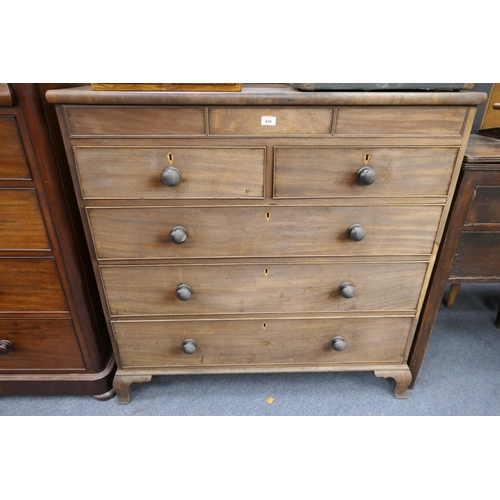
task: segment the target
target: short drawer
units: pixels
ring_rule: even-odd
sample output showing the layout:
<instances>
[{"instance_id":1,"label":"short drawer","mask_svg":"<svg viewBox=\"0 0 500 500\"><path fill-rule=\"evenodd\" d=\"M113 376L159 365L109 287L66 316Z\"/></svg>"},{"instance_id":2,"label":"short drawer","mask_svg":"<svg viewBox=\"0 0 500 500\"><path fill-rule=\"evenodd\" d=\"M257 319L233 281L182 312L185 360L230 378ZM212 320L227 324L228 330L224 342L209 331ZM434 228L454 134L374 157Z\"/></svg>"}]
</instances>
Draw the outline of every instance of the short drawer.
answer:
<instances>
[{"instance_id":1,"label":"short drawer","mask_svg":"<svg viewBox=\"0 0 500 500\"><path fill-rule=\"evenodd\" d=\"M171 136L198 136L206 134L205 125L205 113L204 108L186 107L181 108L161 107L129 106L64 106L70 137L93 136L107 136L111 137L128 136L166 137Z\"/></svg>"},{"instance_id":2,"label":"short drawer","mask_svg":"<svg viewBox=\"0 0 500 500\"><path fill-rule=\"evenodd\" d=\"M460 107L399 107L338 107L335 129L335 135L376 136L380 135L435 136L449 136L460 137L462 132L468 108Z\"/></svg>"},{"instance_id":3,"label":"short drawer","mask_svg":"<svg viewBox=\"0 0 500 500\"><path fill-rule=\"evenodd\" d=\"M500 280L500 261L499 257L500 239L500 232L473 232L463 232L457 249L450 275L450 278L470 278L489 279Z\"/></svg>"},{"instance_id":4,"label":"short drawer","mask_svg":"<svg viewBox=\"0 0 500 500\"><path fill-rule=\"evenodd\" d=\"M377 148L373 147L359 148L354 147L346 148L304 148L276 147L274 160L275 176L274 197L279 198L327 198L352 196L363 197L404 197L447 196L451 177L458 153L458 148Z\"/></svg>"},{"instance_id":5,"label":"short drawer","mask_svg":"<svg viewBox=\"0 0 500 500\"><path fill-rule=\"evenodd\" d=\"M27 179L31 178L24 150L14 117L8 116L0 116L0 179Z\"/></svg>"},{"instance_id":6,"label":"short drawer","mask_svg":"<svg viewBox=\"0 0 500 500\"><path fill-rule=\"evenodd\" d=\"M466 225L479 224L500 224L500 186L477 186L475 194L465 222Z\"/></svg>"},{"instance_id":7,"label":"short drawer","mask_svg":"<svg viewBox=\"0 0 500 500\"><path fill-rule=\"evenodd\" d=\"M46 250L50 249L50 245L35 190L31 189L0 189L0 250Z\"/></svg>"},{"instance_id":8,"label":"short drawer","mask_svg":"<svg viewBox=\"0 0 500 500\"><path fill-rule=\"evenodd\" d=\"M114 322L113 328L123 368L160 367L194 367L292 364L297 365L329 365L361 363L403 363L406 344L412 321L411 317L399 317L322 319L272 319L250 320ZM196 341L196 351L191 354L185 354L182 348L184 341L190 339ZM346 349L339 351L332 348L332 340L336 337L342 337Z\"/></svg>"},{"instance_id":9,"label":"short drawer","mask_svg":"<svg viewBox=\"0 0 500 500\"><path fill-rule=\"evenodd\" d=\"M405 262L394 264L379 263L279 264L241 264L158 266L102 266L100 270L111 315L173 315L312 312L407 311L416 310L428 263L420 262Z\"/></svg>"},{"instance_id":10,"label":"short drawer","mask_svg":"<svg viewBox=\"0 0 500 500\"><path fill-rule=\"evenodd\" d=\"M332 130L333 108L327 107L296 108L292 107L260 108L225 107L209 109L209 135L216 135L306 135L331 135Z\"/></svg>"},{"instance_id":11,"label":"short drawer","mask_svg":"<svg viewBox=\"0 0 500 500\"><path fill-rule=\"evenodd\" d=\"M74 154L83 198L124 199L146 199L150 198L167 199L200 198L263 198L264 191L265 148L229 148L171 147L167 148L153 147L74 147Z\"/></svg>"},{"instance_id":12,"label":"short drawer","mask_svg":"<svg viewBox=\"0 0 500 500\"><path fill-rule=\"evenodd\" d=\"M63 369L84 370L85 367L77 340L72 321L64 319L0 319L0 342L4 341L4 351L8 353L0 356L0 373L4 370L59 370Z\"/></svg>"},{"instance_id":13,"label":"short drawer","mask_svg":"<svg viewBox=\"0 0 500 500\"><path fill-rule=\"evenodd\" d=\"M54 260L50 258L39 259L17 258L0 258L0 312L67 312L66 302L59 277Z\"/></svg>"},{"instance_id":14,"label":"short drawer","mask_svg":"<svg viewBox=\"0 0 500 500\"><path fill-rule=\"evenodd\" d=\"M430 255L441 215L442 206L353 207L180 207L91 208L87 210L98 259L140 259L228 257L305 256ZM349 229L357 224L361 225L366 235L360 242L349 239ZM185 241L178 245L171 240L172 231L179 226L185 228L176 232L188 233Z\"/></svg>"}]
</instances>

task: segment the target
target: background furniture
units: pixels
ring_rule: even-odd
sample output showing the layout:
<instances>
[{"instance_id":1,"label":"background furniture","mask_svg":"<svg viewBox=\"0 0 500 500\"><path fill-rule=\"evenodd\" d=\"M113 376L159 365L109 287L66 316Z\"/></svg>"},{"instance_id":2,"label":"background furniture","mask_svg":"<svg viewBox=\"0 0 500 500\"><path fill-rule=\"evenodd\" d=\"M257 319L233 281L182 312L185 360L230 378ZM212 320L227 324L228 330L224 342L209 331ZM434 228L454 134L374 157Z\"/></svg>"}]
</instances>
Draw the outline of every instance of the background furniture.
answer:
<instances>
[{"instance_id":1,"label":"background furniture","mask_svg":"<svg viewBox=\"0 0 500 500\"><path fill-rule=\"evenodd\" d=\"M452 306L462 282L495 282L500 281L500 141L492 138L479 135L471 135L469 140L453 205L435 269L423 308L421 320L416 334L415 341L410 358L410 365L414 382L417 377L447 283L453 283L445 303ZM500 314L496 319L497 327L500 319Z\"/></svg>"},{"instance_id":2,"label":"background furniture","mask_svg":"<svg viewBox=\"0 0 500 500\"><path fill-rule=\"evenodd\" d=\"M1 84L0 90L0 394L89 394L104 398L113 396L112 379L116 367L100 303L97 298L95 277L85 269L85 262L90 260L82 234L82 228L79 213L70 211L68 200L73 187L65 185L59 169L39 86L35 84Z\"/></svg>"},{"instance_id":3,"label":"background furniture","mask_svg":"<svg viewBox=\"0 0 500 500\"><path fill-rule=\"evenodd\" d=\"M487 96L476 92L305 93L283 85L245 85L240 93L97 91L86 88L48 91L47 100L56 104L74 184L118 365L114 383L119 403L129 403L131 383L149 381L153 375L288 371L374 371L377 376L396 379L395 396L404 399L411 377L407 359L421 305L437 251L477 105Z\"/></svg>"}]
</instances>

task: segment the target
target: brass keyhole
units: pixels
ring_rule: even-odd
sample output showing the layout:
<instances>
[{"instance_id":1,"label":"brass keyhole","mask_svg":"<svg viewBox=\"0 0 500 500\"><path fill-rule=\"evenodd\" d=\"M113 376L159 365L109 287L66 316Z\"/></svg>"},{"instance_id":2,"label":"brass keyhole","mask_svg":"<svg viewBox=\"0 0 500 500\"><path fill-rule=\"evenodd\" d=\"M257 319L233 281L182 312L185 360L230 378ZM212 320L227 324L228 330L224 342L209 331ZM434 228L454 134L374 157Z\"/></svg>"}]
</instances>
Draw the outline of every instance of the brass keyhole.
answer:
<instances>
[{"instance_id":1,"label":"brass keyhole","mask_svg":"<svg viewBox=\"0 0 500 500\"><path fill-rule=\"evenodd\" d=\"M173 153L169 152L168 151L167 157L169 164L172 165L173 163L174 156Z\"/></svg>"},{"instance_id":2,"label":"brass keyhole","mask_svg":"<svg viewBox=\"0 0 500 500\"><path fill-rule=\"evenodd\" d=\"M269 268L265 268L264 271L265 276L267 277L269 274Z\"/></svg>"},{"instance_id":3,"label":"brass keyhole","mask_svg":"<svg viewBox=\"0 0 500 500\"><path fill-rule=\"evenodd\" d=\"M266 221L269 222L271 215L270 211L267 211L266 214Z\"/></svg>"},{"instance_id":4,"label":"brass keyhole","mask_svg":"<svg viewBox=\"0 0 500 500\"><path fill-rule=\"evenodd\" d=\"M364 157L364 161L365 165L369 165L368 164L371 158L371 154L370 153L366 153Z\"/></svg>"},{"instance_id":5,"label":"brass keyhole","mask_svg":"<svg viewBox=\"0 0 500 500\"><path fill-rule=\"evenodd\" d=\"M266 329L267 327L267 323L263 323L263 329Z\"/></svg>"}]
</instances>

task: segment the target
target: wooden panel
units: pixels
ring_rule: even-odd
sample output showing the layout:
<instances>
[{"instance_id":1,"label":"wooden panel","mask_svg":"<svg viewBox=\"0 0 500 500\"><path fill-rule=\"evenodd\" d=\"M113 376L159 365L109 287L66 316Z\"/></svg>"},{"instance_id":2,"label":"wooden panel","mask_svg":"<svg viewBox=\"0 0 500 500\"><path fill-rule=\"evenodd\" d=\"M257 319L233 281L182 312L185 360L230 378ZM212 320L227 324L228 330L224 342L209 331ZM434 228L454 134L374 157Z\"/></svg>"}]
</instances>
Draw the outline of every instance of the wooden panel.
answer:
<instances>
[{"instance_id":1,"label":"wooden panel","mask_svg":"<svg viewBox=\"0 0 500 500\"><path fill-rule=\"evenodd\" d=\"M55 264L54 259L1 258L0 263L0 312L44 312L60 312L67 311L67 306Z\"/></svg>"},{"instance_id":2,"label":"wooden panel","mask_svg":"<svg viewBox=\"0 0 500 500\"><path fill-rule=\"evenodd\" d=\"M396 318L364 318L281 320L203 321L114 322L113 327L123 367L209 366L226 365L291 364L298 365L302 364L385 363L402 363L405 345L412 318ZM181 347L184 340L190 338L197 341L196 353L189 355L184 354ZM346 342L346 350L336 352L331 346L331 340L336 336L343 336Z\"/></svg>"},{"instance_id":3,"label":"wooden panel","mask_svg":"<svg viewBox=\"0 0 500 500\"><path fill-rule=\"evenodd\" d=\"M209 110L209 135L276 135L280 134L307 135L331 134L333 112L333 108L229 108L217 108ZM274 117L274 125L263 125L263 118Z\"/></svg>"},{"instance_id":4,"label":"wooden panel","mask_svg":"<svg viewBox=\"0 0 500 500\"><path fill-rule=\"evenodd\" d=\"M14 117L10 117L0 116L0 179L30 179L30 174L26 158Z\"/></svg>"},{"instance_id":5,"label":"wooden panel","mask_svg":"<svg viewBox=\"0 0 500 500\"><path fill-rule=\"evenodd\" d=\"M434 136L461 136L467 109L452 107L447 108L441 107L400 107L396 108L386 107L375 108L365 107L339 108L337 118L335 130L335 135L411 135Z\"/></svg>"},{"instance_id":6,"label":"wooden panel","mask_svg":"<svg viewBox=\"0 0 500 500\"><path fill-rule=\"evenodd\" d=\"M275 196L283 198L357 196L378 197L443 196L447 195L451 176L458 152L457 148L378 148L374 147L358 148L285 148L277 147L275 151ZM361 167L370 166L376 173L376 181L368 186L359 184L356 175Z\"/></svg>"},{"instance_id":7,"label":"wooden panel","mask_svg":"<svg viewBox=\"0 0 500 500\"><path fill-rule=\"evenodd\" d=\"M493 128L500 127L500 112L492 107L494 104L500 102L500 83L494 83L491 89L487 104L486 105L485 110L480 129L488 129Z\"/></svg>"},{"instance_id":8,"label":"wooden panel","mask_svg":"<svg viewBox=\"0 0 500 500\"><path fill-rule=\"evenodd\" d=\"M112 315L182 314L209 314L320 312L387 311L412 311L416 308L427 265L421 262L388 264L349 263L345 264L279 264L152 266L102 266L101 270L107 299ZM175 294L179 284L188 284L192 290L192 297L186 301L179 300ZM356 296L347 299L340 295L340 285L350 281L356 288Z\"/></svg>"},{"instance_id":9,"label":"wooden panel","mask_svg":"<svg viewBox=\"0 0 500 500\"><path fill-rule=\"evenodd\" d=\"M476 190L475 196L472 202L471 207L466 220L466 224L496 223L500 223L500 186L479 186Z\"/></svg>"},{"instance_id":10,"label":"wooden panel","mask_svg":"<svg viewBox=\"0 0 500 500\"><path fill-rule=\"evenodd\" d=\"M12 106L13 104L13 99L12 94L9 87L7 83L0 83L0 106Z\"/></svg>"},{"instance_id":11,"label":"wooden panel","mask_svg":"<svg viewBox=\"0 0 500 500\"><path fill-rule=\"evenodd\" d=\"M0 319L0 339L10 341L14 348L6 355L0 357L0 371L5 370L45 370L68 369L83 370L85 367L71 320L61 319Z\"/></svg>"},{"instance_id":12,"label":"wooden panel","mask_svg":"<svg viewBox=\"0 0 500 500\"><path fill-rule=\"evenodd\" d=\"M500 238L500 233L494 232L463 232L458 246L452 269L450 274L450 278L493 278L496 280L500 279L500 262L499 258Z\"/></svg>"},{"instance_id":13,"label":"wooden panel","mask_svg":"<svg viewBox=\"0 0 500 500\"><path fill-rule=\"evenodd\" d=\"M83 136L151 136L205 135L205 121L203 108L136 107L132 108L126 107L70 107L64 107L72 137Z\"/></svg>"},{"instance_id":14,"label":"wooden panel","mask_svg":"<svg viewBox=\"0 0 500 500\"><path fill-rule=\"evenodd\" d=\"M35 191L30 189L16 190L0 189L0 233L0 249L5 250L9 250L24 249L28 250L45 249L51 249Z\"/></svg>"},{"instance_id":15,"label":"wooden panel","mask_svg":"<svg viewBox=\"0 0 500 500\"><path fill-rule=\"evenodd\" d=\"M191 198L262 198L264 194L264 180L265 148L202 148L198 147L140 148L101 148L75 147L74 151L83 198L110 198L133 199L163 198L168 199ZM161 181L162 172L169 166L176 168L180 172L181 180L179 184L173 187L167 186Z\"/></svg>"},{"instance_id":16,"label":"wooden panel","mask_svg":"<svg viewBox=\"0 0 500 500\"><path fill-rule=\"evenodd\" d=\"M442 206L341 207L161 207L133 208L87 208L98 257L104 259L151 258L187 258L276 256L395 255L422 255L431 253L437 227L442 211ZM366 237L360 242L351 241L347 234L348 228L355 223L362 225L366 230ZM170 238L170 230L176 226L183 226L188 232L187 240L181 245L173 243Z\"/></svg>"}]
</instances>

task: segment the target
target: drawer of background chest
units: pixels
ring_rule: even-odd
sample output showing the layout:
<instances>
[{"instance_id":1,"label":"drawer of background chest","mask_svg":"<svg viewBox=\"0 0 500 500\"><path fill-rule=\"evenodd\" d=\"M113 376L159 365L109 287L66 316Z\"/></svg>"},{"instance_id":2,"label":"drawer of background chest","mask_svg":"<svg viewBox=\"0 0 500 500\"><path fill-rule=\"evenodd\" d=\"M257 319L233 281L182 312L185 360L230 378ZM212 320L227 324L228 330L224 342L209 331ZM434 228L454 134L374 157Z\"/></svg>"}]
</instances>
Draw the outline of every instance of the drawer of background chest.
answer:
<instances>
[{"instance_id":1,"label":"drawer of background chest","mask_svg":"<svg viewBox=\"0 0 500 500\"><path fill-rule=\"evenodd\" d=\"M320 364L371 363L403 363L404 352L412 321L411 317L361 318L272 320L184 321L113 322L113 328L123 368L156 367L201 367L231 365ZM196 341L195 353L190 354L183 353L183 342L189 339ZM332 348L332 339L342 337L335 344L341 351Z\"/></svg>"},{"instance_id":2,"label":"drawer of background chest","mask_svg":"<svg viewBox=\"0 0 500 500\"><path fill-rule=\"evenodd\" d=\"M67 312L67 305L54 260L50 258L43 259L4 258L0 260L0 312Z\"/></svg>"},{"instance_id":3,"label":"drawer of background chest","mask_svg":"<svg viewBox=\"0 0 500 500\"><path fill-rule=\"evenodd\" d=\"M17 127L15 118L11 116L0 116L0 179L28 179L31 177L28 166L25 153Z\"/></svg>"},{"instance_id":4,"label":"drawer of background chest","mask_svg":"<svg viewBox=\"0 0 500 500\"><path fill-rule=\"evenodd\" d=\"M300 148L276 147L274 160L275 176L274 196L278 198L293 198L310 197L327 198L351 196L382 197L446 196L458 152L458 148L378 148L374 147L358 148Z\"/></svg>"},{"instance_id":5,"label":"drawer of background chest","mask_svg":"<svg viewBox=\"0 0 500 500\"><path fill-rule=\"evenodd\" d=\"M234 148L166 147L74 147L74 154L83 198L91 198L146 199L150 198L169 199L196 198L263 198L264 191L265 148Z\"/></svg>"},{"instance_id":6,"label":"drawer of background chest","mask_svg":"<svg viewBox=\"0 0 500 500\"><path fill-rule=\"evenodd\" d=\"M498 280L500 277L500 261L499 257L500 239L500 232L474 231L469 232L462 232L450 275L450 278L476 278L493 279Z\"/></svg>"},{"instance_id":7,"label":"drawer of background chest","mask_svg":"<svg viewBox=\"0 0 500 500\"><path fill-rule=\"evenodd\" d=\"M431 253L442 210L442 206L404 206L384 207L164 207L132 208L88 208L87 211L98 259L145 259L182 258L294 256L379 255L427 255ZM183 242L178 245L171 240L172 230L175 237L181 235ZM361 236L364 230L366 236L360 241L353 241L348 234Z\"/></svg>"},{"instance_id":8,"label":"drawer of background chest","mask_svg":"<svg viewBox=\"0 0 500 500\"><path fill-rule=\"evenodd\" d=\"M67 369L85 369L73 325L71 320L59 319L0 319L0 339L10 343L8 354L0 356L0 371L4 370Z\"/></svg>"},{"instance_id":9,"label":"drawer of background chest","mask_svg":"<svg viewBox=\"0 0 500 500\"><path fill-rule=\"evenodd\" d=\"M111 315L172 315L266 313L321 312L392 311L412 311L416 310L427 266L424 262L404 262L391 264L373 263L283 264L237 264L165 266L102 266L101 271L105 292Z\"/></svg>"},{"instance_id":10,"label":"drawer of background chest","mask_svg":"<svg viewBox=\"0 0 500 500\"><path fill-rule=\"evenodd\" d=\"M31 189L0 189L0 250L49 250L50 246L40 208L35 190Z\"/></svg>"}]
</instances>

